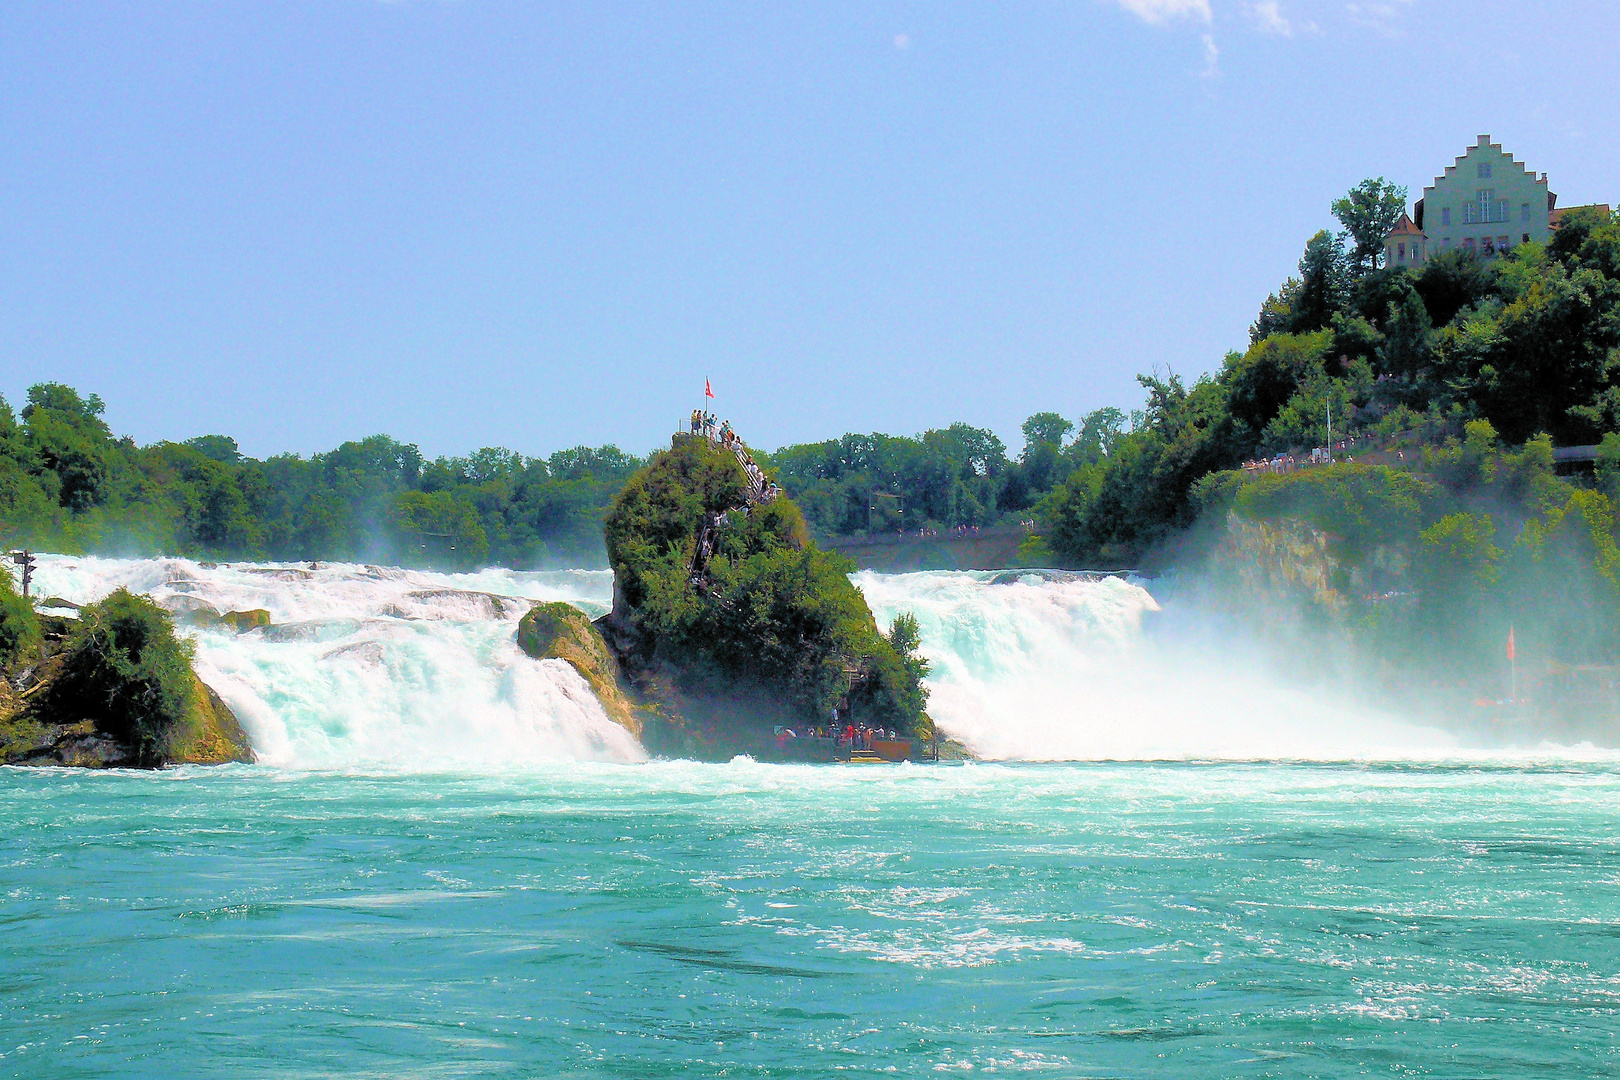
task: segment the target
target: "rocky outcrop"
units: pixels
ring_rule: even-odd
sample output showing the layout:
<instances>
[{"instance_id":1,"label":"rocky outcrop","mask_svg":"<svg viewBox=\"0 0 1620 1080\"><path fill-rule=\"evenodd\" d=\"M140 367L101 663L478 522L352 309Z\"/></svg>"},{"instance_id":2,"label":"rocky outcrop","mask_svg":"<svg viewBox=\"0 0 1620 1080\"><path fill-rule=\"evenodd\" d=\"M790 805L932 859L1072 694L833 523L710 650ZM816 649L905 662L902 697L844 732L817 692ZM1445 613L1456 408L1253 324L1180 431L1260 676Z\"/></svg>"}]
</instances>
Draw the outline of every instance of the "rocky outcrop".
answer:
<instances>
[{"instance_id":1,"label":"rocky outcrop","mask_svg":"<svg viewBox=\"0 0 1620 1080\"><path fill-rule=\"evenodd\" d=\"M563 602L542 602L534 605L518 624L517 641L520 648L534 660L557 659L569 662L586 681L609 717L639 738L644 730L644 705L623 682L619 665L602 634L585 613Z\"/></svg>"},{"instance_id":2,"label":"rocky outcrop","mask_svg":"<svg viewBox=\"0 0 1620 1080\"><path fill-rule=\"evenodd\" d=\"M849 577L850 562L811 543L802 512L734 451L697 437L677 439L628 480L605 520L604 536L615 579L612 612L596 624L617 664L622 684L632 689L648 717L644 745L655 752L707 758L770 753L780 732L827 728L838 722L893 729L917 740L932 741L932 723L924 711L926 663L915 655L916 640L894 631L886 635Z\"/></svg>"},{"instance_id":3,"label":"rocky outcrop","mask_svg":"<svg viewBox=\"0 0 1620 1080\"><path fill-rule=\"evenodd\" d=\"M88 767L149 767L174 764L215 764L253 761L251 745L236 716L215 691L182 666L169 684L169 697L178 707L166 716L155 742L143 747L73 684L83 676L82 652L90 647L75 618L41 615L42 642L36 652L15 662L0 685L0 764ZM98 683L101 694L110 689Z\"/></svg>"},{"instance_id":4,"label":"rocky outcrop","mask_svg":"<svg viewBox=\"0 0 1620 1080\"><path fill-rule=\"evenodd\" d=\"M223 613L205 602L189 596L180 595L167 598L162 602L162 606L177 616L178 620L186 625L204 628L228 629L240 634L253 629L271 626L271 614L265 609L232 610Z\"/></svg>"},{"instance_id":5,"label":"rocky outcrop","mask_svg":"<svg viewBox=\"0 0 1620 1080\"><path fill-rule=\"evenodd\" d=\"M45 708L24 710L18 715L0 718L0 763L94 768L139 767L146 765L136 747L103 729L94 718L76 718ZM191 699L182 720L170 728L161 752L162 764L219 764L254 760L248 738L234 714L213 689L194 677ZM49 683L41 683L38 698L42 704L50 702Z\"/></svg>"}]
</instances>

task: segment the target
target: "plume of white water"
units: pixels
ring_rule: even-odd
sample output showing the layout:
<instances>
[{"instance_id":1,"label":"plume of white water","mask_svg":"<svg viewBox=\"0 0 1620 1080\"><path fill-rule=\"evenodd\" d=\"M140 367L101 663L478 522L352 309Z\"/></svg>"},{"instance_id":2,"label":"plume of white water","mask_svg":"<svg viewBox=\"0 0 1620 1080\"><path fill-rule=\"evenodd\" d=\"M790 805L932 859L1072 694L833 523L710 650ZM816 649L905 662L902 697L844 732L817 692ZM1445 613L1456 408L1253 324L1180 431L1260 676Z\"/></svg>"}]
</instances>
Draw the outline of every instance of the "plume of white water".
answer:
<instances>
[{"instance_id":1,"label":"plume of white water","mask_svg":"<svg viewBox=\"0 0 1620 1080\"><path fill-rule=\"evenodd\" d=\"M516 649L515 627L531 600L565 600L597 615L611 602L611 573L587 571L521 573L492 569L473 574L448 575L344 564L207 566L179 559L123 560L45 556L35 577L41 594L80 603L98 600L120 586L146 594L177 613L205 606L220 611L266 609L273 625L238 634L226 628L193 630L199 675L225 699L244 724L261 762L318 767L384 766L425 767L505 765L561 758L630 761L646 756L632 736L608 718L582 678L566 661L533 661Z\"/></svg>"},{"instance_id":2,"label":"plume of white water","mask_svg":"<svg viewBox=\"0 0 1620 1080\"><path fill-rule=\"evenodd\" d=\"M1207 641L1145 632L1144 623L1160 606L1142 583L1117 577L1047 576L984 572L930 572L896 575L862 572L853 577L884 627L903 611L919 618L923 653L931 663L929 711L940 728L983 757L1035 760L1163 759L1351 759L1426 756L1450 752L1454 738L1357 705L1351 697L1289 687L1268 661L1230 640L1213 649ZM1310 663L1310 643L1302 643L1300 662Z\"/></svg>"},{"instance_id":3,"label":"plume of white water","mask_svg":"<svg viewBox=\"0 0 1620 1080\"><path fill-rule=\"evenodd\" d=\"M346 564L209 566L179 559L123 560L45 556L36 577L40 592L83 604L122 586L149 595L173 611L268 609L273 625L239 634L226 629L192 629L200 673L240 716L262 761L303 766L491 766L564 758L633 762L646 756L635 740L606 716L580 676L563 661L532 662L516 648L513 631L529 600L565 600L597 616L611 605L612 579L608 571L433 573ZM1357 704L1353 695L1302 689L1277 676L1274 662L1228 640L1218 643L1145 628L1159 606L1143 583L1123 579L956 572L891 575L863 572L853 577L884 626L903 610L919 617L925 654L932 663L930 711L942 729L985 757L1008 759L1367 759L1449 755L1455 739Z\"/></svg>"}]
</instances>

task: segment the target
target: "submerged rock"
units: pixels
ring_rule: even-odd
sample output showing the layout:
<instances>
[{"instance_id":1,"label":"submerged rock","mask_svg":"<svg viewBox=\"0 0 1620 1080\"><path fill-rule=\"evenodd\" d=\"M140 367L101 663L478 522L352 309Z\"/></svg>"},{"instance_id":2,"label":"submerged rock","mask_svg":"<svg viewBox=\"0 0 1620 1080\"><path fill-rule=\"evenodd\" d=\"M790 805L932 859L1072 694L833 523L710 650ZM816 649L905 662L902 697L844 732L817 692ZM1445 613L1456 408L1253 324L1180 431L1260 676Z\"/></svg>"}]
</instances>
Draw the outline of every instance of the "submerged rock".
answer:
<instances>
[{"instance_id":1,"label":"submerged rock","mask_svg":"<svg viewBox=\"0 0 1620 1080\"><path fill-rule=\"evenodd\" d=\"M438 588L412 591L406 594L407 599L429 604L458 603L477 611L481 617L503 619L522 612L529 606L529 601L481 591Z\"/></svg>"}]
</instances>

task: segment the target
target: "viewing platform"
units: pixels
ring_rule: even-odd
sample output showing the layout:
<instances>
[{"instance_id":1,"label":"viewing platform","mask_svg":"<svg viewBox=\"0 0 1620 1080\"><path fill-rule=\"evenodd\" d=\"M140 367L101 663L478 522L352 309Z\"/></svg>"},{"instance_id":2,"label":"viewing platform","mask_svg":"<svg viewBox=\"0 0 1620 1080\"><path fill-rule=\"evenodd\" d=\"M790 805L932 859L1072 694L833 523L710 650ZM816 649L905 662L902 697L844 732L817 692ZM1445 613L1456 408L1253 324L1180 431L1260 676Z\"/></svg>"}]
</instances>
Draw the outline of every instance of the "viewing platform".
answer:
<instances>
[{"instance_id":1,"label":"viewing platform","mask_svg":"<svg viewBox=\"0 0 1620 1080\"><path fill-rule=\"evenodd\" d=\"M746 495L746 507L751 507L773 500L782 494L781 489L767 477L763 470L754 462L746 444L729 428L729 423L717 424L710 418L702 418L694 412L689 430L676 432L672 439L672 447L685 439L704 438L714 445L732 453L748 479L749 485Z\"/></svg>"}]
</instances>

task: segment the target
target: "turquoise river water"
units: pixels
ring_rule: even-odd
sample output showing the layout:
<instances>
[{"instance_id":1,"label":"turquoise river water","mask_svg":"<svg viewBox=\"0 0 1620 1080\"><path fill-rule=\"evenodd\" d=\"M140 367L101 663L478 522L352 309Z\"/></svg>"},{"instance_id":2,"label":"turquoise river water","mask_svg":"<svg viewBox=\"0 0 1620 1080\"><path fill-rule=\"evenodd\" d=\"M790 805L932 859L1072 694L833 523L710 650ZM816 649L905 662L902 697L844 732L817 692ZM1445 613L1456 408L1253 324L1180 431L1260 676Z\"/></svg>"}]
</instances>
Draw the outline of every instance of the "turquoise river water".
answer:
<instances>
[{"instance_id":1,"label":"turquoise river water","mask_svg":"<svg viewBox=\"0 0 1620 1080\"><path fill-rule=\"evenodd\" d=\"M1106 1077L1587 1077L1620 1073L1615 1010L1620 1001L1620 771L1611 766L1149 764L905 766L887 770L740 763L534 766L517 773L444 775L293 772L256 766L143 775L1 770L0 1070L15 1076L804 1076L986 1072Z\"/></svg>"}]
</instances>

